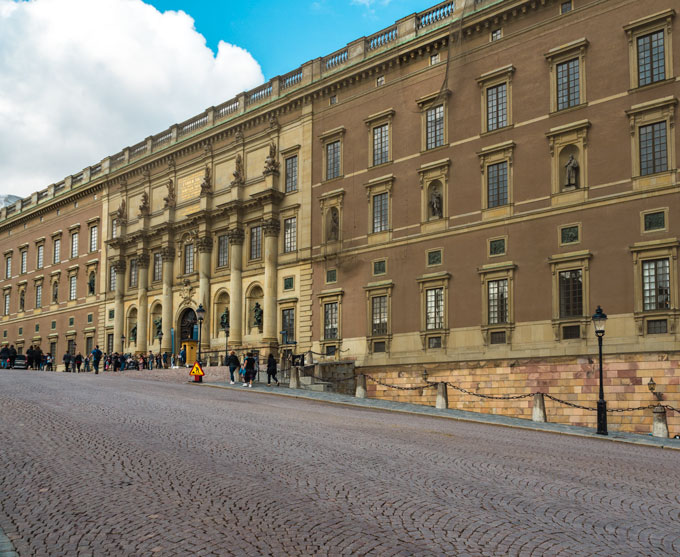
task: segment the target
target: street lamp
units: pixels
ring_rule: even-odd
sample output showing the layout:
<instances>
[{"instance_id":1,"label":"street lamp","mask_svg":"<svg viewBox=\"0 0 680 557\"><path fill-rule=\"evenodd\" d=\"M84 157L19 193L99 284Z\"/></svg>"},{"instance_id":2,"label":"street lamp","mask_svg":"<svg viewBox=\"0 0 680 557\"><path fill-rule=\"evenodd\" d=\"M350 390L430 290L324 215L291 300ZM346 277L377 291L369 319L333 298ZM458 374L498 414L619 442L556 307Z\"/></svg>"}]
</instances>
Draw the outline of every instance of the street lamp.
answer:
<instances>
[{"instance_id":1,"label":"street lamp","mask_svg":"<svg viewBox=\"0 0 680 557\"><path fill-rule=\"evenodd\" d=\"M126 340L125 334L121 335L121 352L124 352L125 338Z\"/></svg>"},{"instance_id":2,"label":"street lamp","mask_svg":"<svg viewBox=\"0 0 680 557\"><path fill-rule=\"evenodd\" d=\"M228 321L224 323L225 339L225 366L228 365L228 340L230 332L230 329Z\"/></svg>"},{"instance_id":3,"label":"street lamp","mask_svg":"<svg viewBox=\"0 0 680 557\"><path fill-rule=\"evenodd\" d=\"M158 330L157 337L159 341L159 355L161 352L162 348L162 342L163 334L162 330ZM165 363L163 360L163 355L161 354L161 363L163 368L165 368Z\"/></svg>"},{"instance_id":4,"label":"street lamp","mask_svg":"<svg viewBox=\"0 0 680 557\"><path fill-rule=\"evenodd\" d=\"M202 324L204 320L206 311L200 303L196 310L196 314L199 324L199 334L198 357L198 361L201 365L201 350L202 328Z\"/></svg>"},{"instance_id":5,"label":"street lamp","mask_svg":"<svg viewBox=\"0 0 680 557\"><path fill-rule=\"evenodd\" d=\"M592 319L598 341L599 349L599 398L597 404L597 434L608 435L607 426L606 403L604 399L603 380L602 349L602 339L605 333L605 327L607 316L603 311L599 304L594 315L593 313Z\"/></svg>"}]
</instances>

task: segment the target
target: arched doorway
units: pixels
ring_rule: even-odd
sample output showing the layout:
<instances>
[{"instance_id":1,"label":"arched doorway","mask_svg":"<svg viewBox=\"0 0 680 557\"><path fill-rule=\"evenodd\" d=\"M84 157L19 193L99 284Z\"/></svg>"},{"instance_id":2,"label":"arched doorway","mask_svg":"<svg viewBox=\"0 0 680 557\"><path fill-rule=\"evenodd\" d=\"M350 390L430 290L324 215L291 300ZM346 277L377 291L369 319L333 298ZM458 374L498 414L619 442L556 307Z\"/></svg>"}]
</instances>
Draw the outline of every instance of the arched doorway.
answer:
<instances>
[{"instance_id":1,"label":"arched doorway","mask_svg":"<svg viewBox=\"0 0 680 557\"><path fill-rule=\"evenodd\" d=\"M192 365L196 358L198 343L198 322L195 311L190 308L186 308L180 315L177 329L179 333L177 341L178 342L177 353L179 354L183 347L186 352L186 364Z\"/></svg>"}]
</instances>

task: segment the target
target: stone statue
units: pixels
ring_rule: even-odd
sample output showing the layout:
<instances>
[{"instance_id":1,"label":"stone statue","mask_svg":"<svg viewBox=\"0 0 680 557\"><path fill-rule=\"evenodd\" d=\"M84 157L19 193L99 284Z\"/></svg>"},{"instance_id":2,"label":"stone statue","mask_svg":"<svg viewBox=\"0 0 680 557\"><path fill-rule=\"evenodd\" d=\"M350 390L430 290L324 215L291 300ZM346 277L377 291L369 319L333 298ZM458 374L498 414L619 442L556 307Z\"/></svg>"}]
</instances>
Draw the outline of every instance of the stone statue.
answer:
<instances>
[{"instance_id":1,"label":"stone statue","mask_svg":"<svg viewBox=\"0 0 680 557\"><path fill-rule=\"evenodd\" d=\"M431 214L432 217L438 218L442 218L443 214L442 207L442 197L440 192L435 188L432 191L429 202Z\"/></svg>"},{"instance_id":2,"label":"stone statue","mask_svg":"<svg viewBox=\"0 0 680 557\"><path fill-rule=\"evenodd\" d=\"M230 324L230 320L229 309L228 307L225 307L224 312L221 314L220 319L220 324L222 329L228 329Z\"/></svg>"},{"instance_id":3,"label":"stone statue","mask_svg":"<svg viewBox=\"0 0 680 557\"><path fill-rule=\"evenodd\" d=\"M263 311L258 302L256 302L254 308L253 307L254 322L256 326L257 326L259 330L262 330L263 320Z\"/></svg>"},{"instance_id":4,"label":"stone statue","mask_svg":"<svg viewBox=\"0 0 680 557\"><path fill-rule=\"evenodd\" d=\"M88 283L88 295L94 295L95 293L95 273L91 272L89 276Z\"/></svg>"},{"instance_id":5,"label":"stone statue","mask_svg":"<svg viewBox=\"0 0 680 557\"><path fill-rule=\"evenodd\" d=\"M330 209L330 219L328 235L328 239L332 241L338 240L339 236L339 211L335 208Z\"/></svg>"},{"instance_id":6,"label":"stone statue","mask_svg":"<svg viewBox=\"0 0 680 557\"><path fill-rule=\"evenodd\" d=\"M231 184L232 186L236 185L236 186L244 184L244 176L242 156L238 154L235 161L235 169L233 173L234 178Z\"/></svg>"},{"instance_id":7,"label":"stone statue","mask_svg":"<svg viewBox=\"0 0 680 557\"><path fill-rule=\"evenodd\" d=\"M125 219L126 215L126 203L125 199L122 199L119 207L117 211L116 212L117 217L121 220Z\"/></svg>"},{"instance_id":8,"label":"stone statue","mask_svg":"<svg viewBox=\"0 0 680 557\"><path fill-rule=\"evenodd\" d=\"M200 186L200 195L203 196L211 192L211 179L210 166L206 165L203 179Z\"/></svg>"},{"instance_id":9,"label":"stone statue","mask_svg":"<svg viewBox=\"0 0 680 557\"><path fill-rule=\"evenodd\" d=\"M149 195L145 190L142 194L141 201L139 207L139 212L140 216L145 216L149 215L150 210Z\"/></svg>"},{"instance_id":10,"label":"stone statue","mask_svg":"<svg viewBox=\"0 0 680 557\"><path fill-rule=\"evenodd\" d=\"M165 203L164 207L167 208L175 207L176 203L176 198L173 179L169 178L167 184L168 194L164 199L164 203Z\"/></svg>"},{"instance_id":11,"label":"stone statue","mask_svg":"<svg viewBox=\"0 0 680 557\"><path fill-rule=\"evenodd\" d=\"M277 156L277 150L276 146L274 142L271 142L269 149L269 153L265 160L265 165L263 173L265 175L271 174L279 171L280 163L276 160Z\"/></svg>"},{"instance_id":12,"label":"stone statue","mask_svg":"<svg viewBox=\"0 0 680 557\"><path fill-rule=\"evenodd\" d=\"M579 165L577 161L575 160L573 155L570 155L569 159L565 166L566 172L566 182L564 186L578 188L578 179Z\"/></svg>"},{"instance_id":13,"label":"stone statue","mask_svg":"<svg viewBox=\"0 0 680 557\"><path fill-rule=\"evenodd\" d=\"M234 138L236 142L243 142L244 140L244 135L241 130L237 130L235 134Z\"/></svg>"},{"instance_id":14,"label":"stone statue","mask_svg":"<svg viewBox=\"0 0 680 557\"><path fill-rule=\"evenodd\" d=\"M136 322L130 330L129 337L130 342L136 342L137 338L137 325Z\"/></svg>"},{"instance_id":15,"label":"stone statue","mask_svg":"<svg viewBox=\"0 0 680 557\"><path fill-rule=\"evenodd\" d=\"M19 298L19 311L24 311L25 305L25 291L23 290L21 290Z\"/></svg>"},{"instance_id":16,"label":"stone statue","mask_svg":"<svg viewBox=\"0 0 680 557\"><path fill-rule=\"evenodd\" d=\"M53 284L52 289L52 303L58 303L58 290L59 284L56 280Z\"/></svg>"},{"instance_id":17,"label":"stone statue","mask_svg":"<svg viewBox=\"0 0 680 557\"><path fill-rule=\"evenodd\" d=\"M153 320L153 321L155 332L154 337L157 338L162 331L162 317L158 317Z\"/></svg>"}]
</instances>

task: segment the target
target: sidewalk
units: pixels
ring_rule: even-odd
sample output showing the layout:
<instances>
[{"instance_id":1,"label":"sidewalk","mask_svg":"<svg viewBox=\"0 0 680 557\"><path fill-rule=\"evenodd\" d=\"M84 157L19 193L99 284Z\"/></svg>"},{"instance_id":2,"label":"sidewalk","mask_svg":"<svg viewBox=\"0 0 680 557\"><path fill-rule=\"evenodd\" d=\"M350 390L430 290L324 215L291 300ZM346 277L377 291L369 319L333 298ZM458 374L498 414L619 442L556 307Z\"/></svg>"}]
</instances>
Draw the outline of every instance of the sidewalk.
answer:
<instances>
[{"instance_id":1,"label":"sidewalk","mask_svg":"<svg viewBox=\"0 0 680 557\"><path fill-rule=\"evenodd\" d=\"M583 437L594 438L599 440L649 446L667 449L680 450L680 439L666 439L631 433L610 431L608 436L597 435L595 429L552 423L541 423L519 418L451 409L438 409L428 406L366 398L362 399L347 395L328 392L320 392L289 388L283 385L278 387L255 382L252 388L245 388L238 382L234 385L220 381L208 383L195 383L200 386L229 389L312 400L329 403L386 411L398 412L478 423Z\"/></svg>"}]
</instances>

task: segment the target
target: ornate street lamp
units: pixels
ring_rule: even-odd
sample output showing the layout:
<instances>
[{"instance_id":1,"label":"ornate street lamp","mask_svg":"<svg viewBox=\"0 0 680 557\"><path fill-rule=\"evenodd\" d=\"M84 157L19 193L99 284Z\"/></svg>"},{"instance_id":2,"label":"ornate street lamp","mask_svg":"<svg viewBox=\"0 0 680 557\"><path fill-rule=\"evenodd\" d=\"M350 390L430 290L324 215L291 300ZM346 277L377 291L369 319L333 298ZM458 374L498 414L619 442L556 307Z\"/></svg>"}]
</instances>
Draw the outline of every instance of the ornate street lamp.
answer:
<instances>
[{"instance_id":1,"label":"ornate street lamp","mask_svg":"<svg viewBox=\"0 0 680 557\"><path fill-rule=\"evenodd\" d=\"M607 416L606 403L604 399L603 380L602 347L602 339L605 333L605 327L607 316L603 311L599 304L594 315L593 313L592 319L598 341L599 349L599 398L597 404L597 434L608 435L607 428Z\"/></svg>"},{"instance_id":2,"label":"ornate street lamp","mask_svg":"<svg viewBox=\"0 0 680 557\"><path fill-rule=\"evenodd\" d=\"M121 336L121 352L124 353L125 341L126 338L124 334L122 335Z\"/></svg>"},{"instance_id":3,"label":"ornate street lamp","mask_svg":"<svg viewBox=\"0 0 680 557\"><path fill-rule=\"evenodd\" d=\"M225 366L229 365L228 364L228 341L230 332L230 328L229 324L226 320L224 324L225 338Z\"/></svg>"},{"instance_id":4,"label":"ornate street lamp","mask_svg":"<svg viewBox=\"0 0 680 557\"><path fill-rule=\"evenodd\" d=\"M200 303L196 311L196 315L198 320L199 326L199 334L198 357L198 361L201 365L201 350L202 328L202 324L204 320L206 311Z\"/></svg>"}]
</instances>

